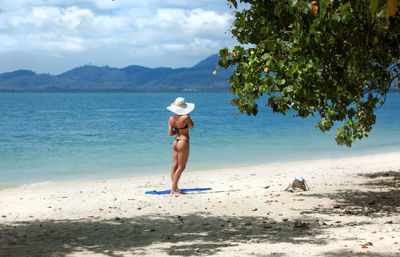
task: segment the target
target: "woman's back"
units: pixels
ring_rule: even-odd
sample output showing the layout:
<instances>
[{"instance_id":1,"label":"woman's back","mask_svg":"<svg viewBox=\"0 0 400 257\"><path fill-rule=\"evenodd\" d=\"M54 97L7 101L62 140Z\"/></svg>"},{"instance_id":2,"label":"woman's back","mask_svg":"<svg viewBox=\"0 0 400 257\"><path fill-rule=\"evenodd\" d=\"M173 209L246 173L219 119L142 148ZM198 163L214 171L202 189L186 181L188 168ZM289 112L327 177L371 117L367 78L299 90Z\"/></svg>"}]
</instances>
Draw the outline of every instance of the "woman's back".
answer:
<instances>
[{"instance_id":1,"label":"woman's back","mask_svg":"<svg viewBox=\"0 0 400 257\"><path fill-rule=\"evenodd\" d=\"M183 138L189 139L189 128L192 129L193 129L193 123L191 120L189 115L182 115L184 116L177 115L173 115L172 117L171 115L170 121L171 127L175 129L176 130L177 138Z\"/></svg>"}]
</instances>

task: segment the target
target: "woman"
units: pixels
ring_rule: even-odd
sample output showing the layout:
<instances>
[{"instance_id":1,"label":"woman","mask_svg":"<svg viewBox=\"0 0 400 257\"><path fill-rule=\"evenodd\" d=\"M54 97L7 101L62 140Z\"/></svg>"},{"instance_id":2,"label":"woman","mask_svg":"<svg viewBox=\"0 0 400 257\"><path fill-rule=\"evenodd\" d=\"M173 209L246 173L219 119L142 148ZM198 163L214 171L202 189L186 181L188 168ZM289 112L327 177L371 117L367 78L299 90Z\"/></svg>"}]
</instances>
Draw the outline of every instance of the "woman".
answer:
<instances>
[{"instance_id":1,"label":"woman","mask_svg":"<svg viewBox=\"0 0 400 257\"><path fill-rule=\"evenodd\" d=\"M194 109L194 103L186 103L184 98L178 97L167 109L173 112L175 114L169 118L169 136L177 135L173 143L173 156L171 172L171 178L172 182L171 195L175 195L184 194L178 188L178 182L183 171L185 169L189 154L189 129L193 129L194 125L188 113Z\"/></svg>"}]
</instances>

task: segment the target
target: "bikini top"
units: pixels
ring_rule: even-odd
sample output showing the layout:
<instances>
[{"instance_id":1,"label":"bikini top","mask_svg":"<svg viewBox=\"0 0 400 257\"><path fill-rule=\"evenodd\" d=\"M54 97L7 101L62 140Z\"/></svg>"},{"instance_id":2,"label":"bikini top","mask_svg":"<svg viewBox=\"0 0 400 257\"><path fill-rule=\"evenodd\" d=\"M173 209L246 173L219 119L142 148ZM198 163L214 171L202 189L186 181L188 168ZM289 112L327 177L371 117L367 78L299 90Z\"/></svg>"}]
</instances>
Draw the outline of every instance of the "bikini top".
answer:
<instances>
[{"instance_id":1,"label":"bikini top","mask_svg":"<svg viewBox=\"0 0 400 257\"><path fill-rule=\"evenodd\" d=\"M177 130L177 134L180 135L179 129L180 130L188 128L188 127L187 123L186 126L181 128L173 128Z\"/></svg>"}]
</instances>

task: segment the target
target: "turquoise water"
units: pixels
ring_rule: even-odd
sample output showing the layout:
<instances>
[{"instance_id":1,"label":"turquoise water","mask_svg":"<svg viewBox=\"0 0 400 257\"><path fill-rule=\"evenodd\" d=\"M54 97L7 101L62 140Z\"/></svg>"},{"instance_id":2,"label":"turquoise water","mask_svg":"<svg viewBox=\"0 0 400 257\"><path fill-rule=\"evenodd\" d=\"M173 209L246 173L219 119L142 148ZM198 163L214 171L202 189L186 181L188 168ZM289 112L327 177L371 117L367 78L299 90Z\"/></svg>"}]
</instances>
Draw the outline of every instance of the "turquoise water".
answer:
<instances>
[{"instance_id":1,"label":"turquoise water","mask_svg":"<svg viewBox=\"0 0 400 257\"><path fill-rule=\"evenodd\" d=\"M168 174L171 161L171 144L173 139L168 137L167 124L170 113L166 108L178 95L167 93L0 93L0 185L17 185L46 182L124 177L160 174ZM191 133L191 151L187 170L199 170L212 167L253 164L326 158L387 152L400 151L400 93L389 93L385 106L377 111L377 122L369 137L349 148L336 145L333 131L325 134L315 129L317 120L313 118L304 119L287 115L273 114L268 108L262 108L258 116L234 115L235 108L228 105L232 95L228 93L185 93L179 95L196 104L196 108L191 115L196 127Z\"/></svg>"}]
</instances>

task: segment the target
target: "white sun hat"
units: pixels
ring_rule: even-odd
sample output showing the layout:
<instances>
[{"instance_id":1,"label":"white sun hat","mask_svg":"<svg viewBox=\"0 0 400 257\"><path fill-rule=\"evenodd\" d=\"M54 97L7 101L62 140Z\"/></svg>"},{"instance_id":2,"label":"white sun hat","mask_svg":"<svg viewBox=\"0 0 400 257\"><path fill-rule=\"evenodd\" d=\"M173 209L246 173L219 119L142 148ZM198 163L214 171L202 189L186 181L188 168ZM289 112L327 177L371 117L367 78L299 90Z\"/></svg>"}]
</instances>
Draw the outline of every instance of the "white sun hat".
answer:
<instances>
[{"instance_id":1,"label":"white sun hat","mask_svg":"<svg viewBox=\"0 0 400 257\"><path fill-rule=\"evenodd\" d=\"M186 103L184 98L183 97L179 97L175 99L175 100L171 105L167 107L167 109L176 114L181 115L186 115L192 111L194 110L195 104L191 103Z\"/></svg>"}]
</instances>

